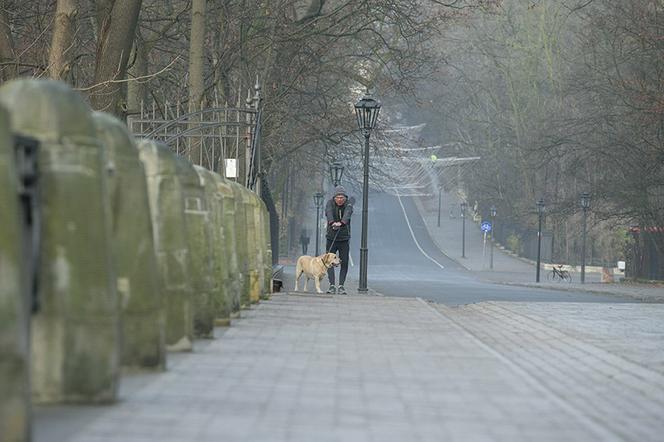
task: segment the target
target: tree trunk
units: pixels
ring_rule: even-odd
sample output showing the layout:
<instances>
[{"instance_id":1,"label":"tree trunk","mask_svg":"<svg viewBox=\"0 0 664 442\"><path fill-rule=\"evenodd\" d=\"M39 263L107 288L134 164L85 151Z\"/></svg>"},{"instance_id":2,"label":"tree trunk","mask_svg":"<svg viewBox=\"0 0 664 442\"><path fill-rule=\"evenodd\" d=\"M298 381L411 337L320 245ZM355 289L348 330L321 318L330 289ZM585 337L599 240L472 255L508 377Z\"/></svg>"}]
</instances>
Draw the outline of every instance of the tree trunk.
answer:
<instances>
[{"instance_id":1,"label":"tree trunk","mask_svg":"<svg viewBox=\"0 0 664 442\"><path fill-rule=\"evenodd\" d=\"M90 92L90 100L94 109L109 112L121 117L125 115L126 107L123 98L123 83L126 79L127 65L133 42L142 0L99 0L97 5L98 39L97 46L94 85Z\"/></svg>"},{"instance_id":2,"label":"tree trunk","mask_svg":"<svg viewBox=\"0 0 664 442\"><path fill-rule=\"evenodd\" d=\"M225 58L221 56L225 52L228 36L228 30L226 12L223 8L218 14L217 18L218 22L218 26L215 31L216 37L213 41L214 46L213 50L214 76L214 86L221 95L221 103L223 104L228 102L230 98L230 90L229 77L230 67Z\"/></svg>"},{"instance_id":3,"label":"tree trunk","mask_svg":"<svg viewBox=\"0 0 664 442\"><path fill-rule=\"evenodd\" d=\"M78 7L77 0L57 0L54 29L51 44L49 55L49 62L48 71L49 77L53 79L65 80L71 68L69 54L73 43L74 25L75 17L78 11Z\"/></svg>"},{"instance_id":4,"label":"tree trunk","mask_svg":"<svg viewBox=\"0 0 664 442\"><path fill-rule=\"evenodd\" d=\"M190 112L200 110L204 91L204 82L203 78L204 64L205 17L206 5L206 0L193 0L192 5L191 30L190 41L189 64L189 79L188 83L189 93L189 108ZM202 164L201 151L201 139L192 138L191 146L189 154L190 159L194 164Z\"/></svg>"},{"instance_id":5,"label":"tree trunk","mask_svg":"<svg viewBox=\"0 0 664 442\"><path fill-rule=\"evenodd\" d=\"M16 61L16 57L14 44L9 21L9 17L6 11L7 9L7 1L1 0L0 3L0 63L3 63L0 67L0 80L6 81L17 76L17 65L12 66L11 63Z\"/></svg>"},{"instance_id":6,"label":"tree trunk","mask_svg":"<svg viewBox=\"0 0 664 442\"><path fill-rule=\"evenodd\" d=\"M137 35L134 46L134 62L132 66L129 70L129 81L127 85L127 115L134 115L140 113L141 103L147 101L147 92L144 80L138 81L134 81L133 79L147 76L148 72L148 63L147 56L148 48L145 42Z\"/></svg>"}]
</instances>

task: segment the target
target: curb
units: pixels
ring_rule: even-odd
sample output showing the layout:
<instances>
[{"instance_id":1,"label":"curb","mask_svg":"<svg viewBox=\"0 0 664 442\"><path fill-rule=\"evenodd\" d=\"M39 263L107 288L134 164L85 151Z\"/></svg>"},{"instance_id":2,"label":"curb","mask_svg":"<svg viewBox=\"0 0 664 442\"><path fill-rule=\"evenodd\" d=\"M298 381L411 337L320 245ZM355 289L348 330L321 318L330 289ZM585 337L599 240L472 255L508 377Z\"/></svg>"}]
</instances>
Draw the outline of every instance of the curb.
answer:
<instances>
[{"instance_id":1,"label":"curb","mask_svg":"<svg viewBox=\"0 0 664 442\"><path fill-rule=\"evenodd\" d=\"M523 287L554 290L569 292L583 292L597 295L612 296L621 296L639 301L651 303L664 303L664 295L660 296L652 296L636 294L635 293L607 291L585 287L571 286L565 286L566 283L561 283L561 285L544 285L536 283L502 282L496 281L490 281L491 283L508 286Z\"/></svg>"}]
</instances>

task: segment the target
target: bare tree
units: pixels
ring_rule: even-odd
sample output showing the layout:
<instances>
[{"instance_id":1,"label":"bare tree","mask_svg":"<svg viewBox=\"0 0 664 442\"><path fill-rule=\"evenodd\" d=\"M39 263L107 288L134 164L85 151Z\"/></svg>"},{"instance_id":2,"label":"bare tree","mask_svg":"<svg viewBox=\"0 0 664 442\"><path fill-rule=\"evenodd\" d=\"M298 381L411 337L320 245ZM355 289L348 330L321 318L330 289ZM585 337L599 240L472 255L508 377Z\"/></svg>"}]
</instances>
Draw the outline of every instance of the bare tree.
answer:
<instances>
[{"instance_id":1,"label":"bare tree","mask_svg":"<svg viewBox=\"0 0 664 442\"><path fill-rule=\"evenodd\" d=\"M188 81L190 106L190 110L199 110L203 101L204 85L204 63L205 59L204 55L204 46L206 30L206 0L193 0L192 4L189 58Z\"/></svg>"},{"instance_id":2,"label":"bare tree","mask_svg":"<svg viewBox=\"0 0 664 442\"><path fill-rule=\"evenodd\" d=\"M71 55L74 42L74 31L76 15L78 12L78 4L77 0L57 0L53 32L49 54L49 62L48 66L49 76L54 79L65 79L71 68Z\"/></svg>"},{"instance_id":3,"label":"bare tree","mask_svg":"<svg viewBox=\"0 0 664 442\"><path fill-rule=\"evenodd\" d=\"M113 113L117 115L124 115L126 111L126 105L124 101L124 84L126 79L127 65L133 42L142 0L98 0L97 5L97 25L98 29L97 46L95 58L94 85L90 88L89 95L93 108Z\"/></svg>"},{"instance_id":4,"label":"bare tree","mask_svg":"<svg viewBox=\"0 0 664 442\"><path fill-rule=\"evenodd\" d=\"M206 0L193 0L191 14L190 46L189 53L188 85L189 91L189 112L201 110L203 106L204 90L204 46L206 30ZM189 151L189 157L195 164L202 164L202 148L200 140L194 139L191 147Z\"/></svg>"},{"instance_id":5,"label":"bare tree","mask_svg":"<svg viewBox=\"0 0 664 442\"><path fill-rule=\"evenodd\" d=\"M17 66L11 66L17 61L16 59L15 48L7 11L8 1L4 0L0 4L0 64L1 62L0 70L1 80L5 81L17 76Z\"/></svg>"}]
</instances>

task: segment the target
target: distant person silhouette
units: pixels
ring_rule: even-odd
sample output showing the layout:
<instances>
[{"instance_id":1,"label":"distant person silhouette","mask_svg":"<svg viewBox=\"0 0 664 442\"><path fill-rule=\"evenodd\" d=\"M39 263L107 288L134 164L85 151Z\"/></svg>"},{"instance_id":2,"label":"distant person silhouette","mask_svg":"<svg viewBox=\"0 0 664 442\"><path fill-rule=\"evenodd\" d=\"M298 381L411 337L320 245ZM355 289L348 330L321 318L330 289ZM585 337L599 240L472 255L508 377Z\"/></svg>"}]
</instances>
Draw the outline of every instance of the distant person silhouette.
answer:
<instances>
[{"instance_id":1,"label":"distant person silhouette","mask_svg":"<svg viewBox=\"0 0 664 442\"><path fill-rule=\"evenodd\" d=\"M310 241L310 239L307 233L306 229L303 229L300 236L300 241L302 248L302 255L306 255L307 253L308 245Z\"/></svg>"}]
</instances>

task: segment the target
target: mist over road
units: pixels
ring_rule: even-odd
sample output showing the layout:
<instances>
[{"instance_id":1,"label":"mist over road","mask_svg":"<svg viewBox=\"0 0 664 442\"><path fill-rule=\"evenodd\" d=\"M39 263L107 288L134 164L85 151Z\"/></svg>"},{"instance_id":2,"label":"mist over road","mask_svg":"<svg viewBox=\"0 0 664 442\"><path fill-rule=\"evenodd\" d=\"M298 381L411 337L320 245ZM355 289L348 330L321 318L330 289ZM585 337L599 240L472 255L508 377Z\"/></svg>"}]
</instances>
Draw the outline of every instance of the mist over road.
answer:
<instances>
[{"instance_id":1,"label":"mist over road","mask_svg":"<svg viewBox=\"0 0 664 442\"><path fill-rule=\"evenodd\" d=\"M371 193L369 204L369 231L368 244L369 252L368 287L388 296L419 297L448 305L459 305L485 301L548 302L635 302L631 299L578 292L572 292L521 287L483 282L477 276L446 256L435 246L411 197L401 197L402 208L398 197L384 193ZM351 252L354 266L349 272L350 277L359 279L359 251L361 235L361 198L359 198L353 214Z\"/></svg>"}]
</instances>

